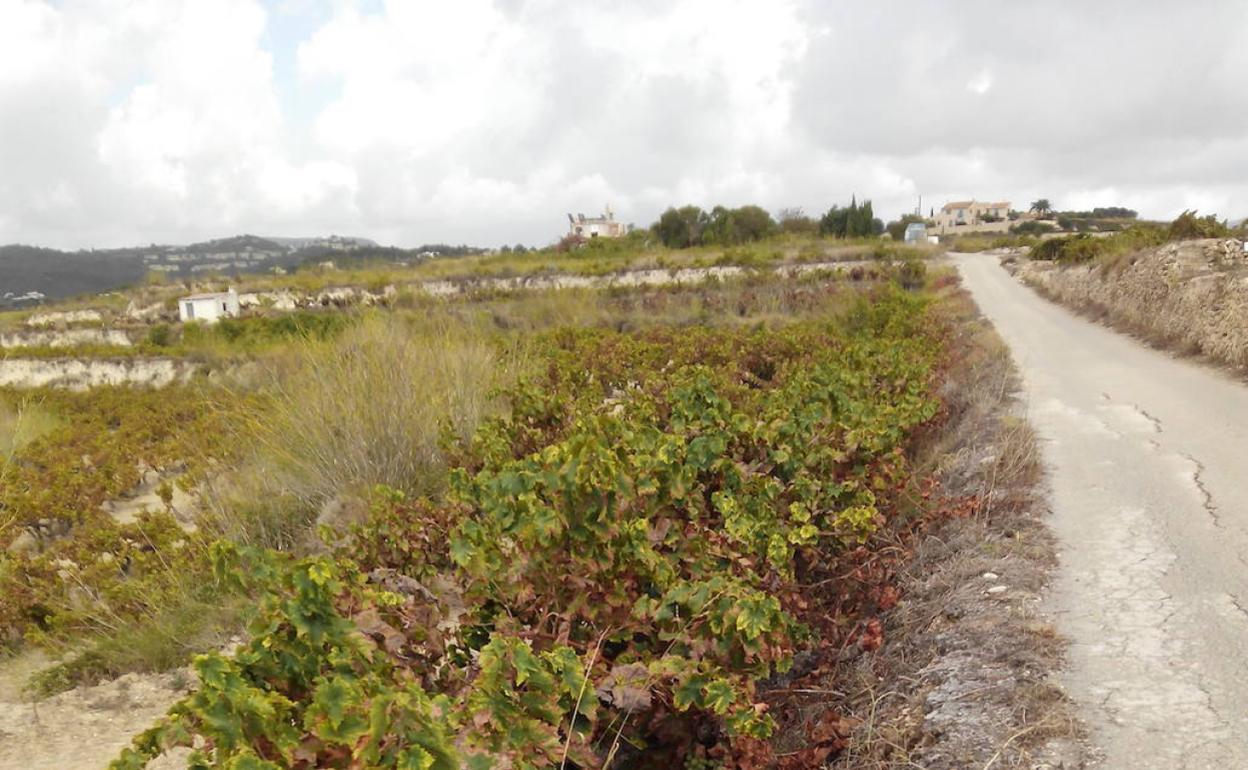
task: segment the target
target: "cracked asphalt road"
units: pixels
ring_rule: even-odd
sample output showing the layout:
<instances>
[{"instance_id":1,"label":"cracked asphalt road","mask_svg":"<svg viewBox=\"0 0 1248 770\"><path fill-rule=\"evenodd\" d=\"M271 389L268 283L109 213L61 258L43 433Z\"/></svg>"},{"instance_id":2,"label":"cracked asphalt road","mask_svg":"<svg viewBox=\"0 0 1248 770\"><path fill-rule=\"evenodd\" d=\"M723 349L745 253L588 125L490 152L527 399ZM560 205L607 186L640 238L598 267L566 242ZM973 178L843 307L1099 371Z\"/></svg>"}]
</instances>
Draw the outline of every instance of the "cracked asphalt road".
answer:
<instances>
[{"instance_id":1,"label":"cracked asphalt road","mask_svg":"<svg viewBox=\"0 0 1248 770\"><path fill-rule=\"evenodd\" d=\"M1248 768L1248 386L1207 367L1169 357L1126 336L1084 320L1021 285L989 255L952 255L969 291L1011 349L1023 377L1029 417L1041 437L1051 490L1052 524L1062 550L1049 604L1059 629L1072 643L1062 683L1077 703L1108 768Z\"/></svg>"}]
</instances>

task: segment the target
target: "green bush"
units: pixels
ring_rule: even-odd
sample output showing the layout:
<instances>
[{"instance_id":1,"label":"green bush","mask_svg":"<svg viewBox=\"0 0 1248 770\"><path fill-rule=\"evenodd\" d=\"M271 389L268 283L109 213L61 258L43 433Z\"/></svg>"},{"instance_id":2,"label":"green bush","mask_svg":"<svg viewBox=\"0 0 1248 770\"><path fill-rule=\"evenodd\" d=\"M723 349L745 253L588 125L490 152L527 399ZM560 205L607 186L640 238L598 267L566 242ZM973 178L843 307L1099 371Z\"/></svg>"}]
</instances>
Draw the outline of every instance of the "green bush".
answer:
<instances>
[{"instance_id":1,"label":"green bush","mask_svg":"<svg viewBox=\"0 0 1248 770\"><path fill-rule=\"evenodd\" d=\"M146 338L147 343L153 346L162 348L170 345L173 337L173 333L171 327L167 324L156 324L149 329Z\"/></svg>"},{"instance_id":2,"label":"green bush","mask_svg":"<svg viewBox=\"0 0 1248 770\"><path fill-rule=\"evenodd\" d=\"M1111 235L1097 237L1090 234L1082 233L1067 237L1045 240L1032 248L1030 258L1037 260L1055 261L1068 264L1078 264L1093 261L1116 259L1127 253L1161 245L1168 240L1168 231L1156 226L1137 225Z\"/></svg>"},{"instance_id":3,"label":"green bush","mask_svg":"<svg viewBox=\"0 0 1248 770\"><path fill-rule=\"evenodd\" d=\"M1056 228L1050 223L1037 220L1030 220L1011 226L1010 232L1020 235L1039 235L1054 232Z\"/></svg>"},{"instance_id":4,"label":"green bush","mask_svg":"<svg viewBox=\"0 0 1248 770\"><path fill-rule=\"evenodd\" d=\"M1055 238L1042 241L1038 244L1032 247L1030 254L1030 258L1034 260L1045 261L1057 261L1060 257L1065 244L1065 239L1059 239Z\"/></svg>"}]
</instances>

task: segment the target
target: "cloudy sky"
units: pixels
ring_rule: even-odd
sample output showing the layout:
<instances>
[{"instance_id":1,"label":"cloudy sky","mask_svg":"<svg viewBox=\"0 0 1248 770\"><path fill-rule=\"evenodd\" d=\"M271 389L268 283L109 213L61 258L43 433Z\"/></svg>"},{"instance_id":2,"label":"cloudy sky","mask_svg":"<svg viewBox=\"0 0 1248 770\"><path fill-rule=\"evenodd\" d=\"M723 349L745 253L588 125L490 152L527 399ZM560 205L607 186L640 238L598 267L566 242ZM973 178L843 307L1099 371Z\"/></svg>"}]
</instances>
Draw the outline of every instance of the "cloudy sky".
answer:
<instances>
[{"instance_id":1,"label":"cloudy sky","mask_svg":"<svg viewBox=\"0 0 1248 770\"><path fill-rule=\"evenodd\" d=\"M1043 195L1063 209L1122 204L1161 218L1190 207L1234 217L1248 215L1248 4L1240 0L1051 0L1045 3L965 0L439 0L0 0L0 241L74 247L186 241L245 232L273 235L356 234L406 246L428 241L545 244L565 229L565 212L596 213L609 201L623 220L647 225L668 204L798 206L813 214L854 195L871 198L885 218L955 197L1006 198L1023 205Z\"/></svg>"}]
</instances>

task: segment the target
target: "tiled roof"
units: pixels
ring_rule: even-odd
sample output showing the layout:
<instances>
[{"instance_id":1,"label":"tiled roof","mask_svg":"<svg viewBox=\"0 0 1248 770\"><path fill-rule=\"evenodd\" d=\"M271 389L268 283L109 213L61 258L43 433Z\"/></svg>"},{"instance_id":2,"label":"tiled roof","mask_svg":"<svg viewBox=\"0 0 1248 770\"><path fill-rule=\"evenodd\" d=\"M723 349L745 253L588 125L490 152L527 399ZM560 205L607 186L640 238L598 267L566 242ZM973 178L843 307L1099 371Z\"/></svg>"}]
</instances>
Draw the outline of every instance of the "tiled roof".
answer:
<instances>
[{"instance_id":1,"label":"tiled roof","mask_svg":"<svg viewBox=\"0 0 1248 770\"><path fill-rule=\"evenodd\" d=\"M986 202L968 201L958 201L947 203L942 207L942 211L947 211L955 209L968 209L974 207L985 209L1004 208L1008 209L1010 205L1008 201L986 203Z\"/></svg>"}]
</instances>

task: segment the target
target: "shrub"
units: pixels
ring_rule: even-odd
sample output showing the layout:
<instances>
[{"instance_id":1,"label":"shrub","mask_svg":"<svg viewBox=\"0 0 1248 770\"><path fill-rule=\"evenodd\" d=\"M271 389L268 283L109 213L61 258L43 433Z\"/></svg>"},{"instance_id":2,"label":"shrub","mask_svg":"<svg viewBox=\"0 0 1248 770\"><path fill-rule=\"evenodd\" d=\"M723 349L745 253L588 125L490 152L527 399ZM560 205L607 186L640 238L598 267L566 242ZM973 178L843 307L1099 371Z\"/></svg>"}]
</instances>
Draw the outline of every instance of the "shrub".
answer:
<instances>
[{"instance_id":1,"label":"shrub","mask_svg":"<svg viewBox=\"0 0 1248 770\"><path fill-rule=\"evenodd\" d=\"M914 257L908 257L896 268L896 279L899 285L908 290L915 290L920 289L926 284L927 268L923 261Z\"/></svg>"},{"instance_id":2,"label":"shrub","mask_svg":"<svg viewBox=\"0 0 1248 770\"><path fill-rule=\"evenodd\" d=\"M1034 260L1047 261L1054 261L1058 260L1062 252L1064 245L1064 239L1058 239L1053 239L1045 240L1032 247L1030 254L1030 258Z\"/></svg>"},{"instance_id":3,"label":"shrub","mask_svg":"<svg viewBox=\"0 0 1248 770\"><path fill-rule=\"evenodd\" d=\"M1137 225L1105 237L1097 237L1084 233L1066 237L1046 240L1033 247L1030 255L1032 259L1055 261L1071 264L1076 264L1097 260L1114 259L1126 253L1160 245L1167 240L1167 231L1155 226Z\"/></svg>"},{"instance_id":4,"label":"shrub","mask_svg":"<svg viewBox=\"0 0 1248 770\"><path fill-rule=\"evenodd\" d=\"M147 343L156 347L166 347L172 342L172 332L171 327L167 324L155 324L148 331L146 339Z\"/></svg>"},{"instance_id":5,"label":"shrub","mask_svg":"<svg viewBox=\"0 0 1248 770\"><path fill-rule=\"evenodd\" d=\"M1050 223L1037 220L1030 220L1011 226L1010 232L1019 235L1037 235L1054 232L1056 228Z\"/></svg>"},{"instance_id":6,"label":"shrub","mask_svg":"<svg viewBox=\"0 0 1248 770\"><path fill-rule=\"evenodd\" d=\"M1232 231L1225 223L1218 220L1215 215L1208 215L1200 218L1195 210L1186 210L1171 223L1167 232L1167 239L1171 241L1208 238L1223 238L1230 237Z\"/></svg>"}]
</instances>

